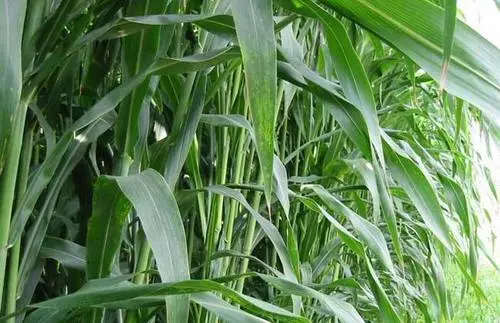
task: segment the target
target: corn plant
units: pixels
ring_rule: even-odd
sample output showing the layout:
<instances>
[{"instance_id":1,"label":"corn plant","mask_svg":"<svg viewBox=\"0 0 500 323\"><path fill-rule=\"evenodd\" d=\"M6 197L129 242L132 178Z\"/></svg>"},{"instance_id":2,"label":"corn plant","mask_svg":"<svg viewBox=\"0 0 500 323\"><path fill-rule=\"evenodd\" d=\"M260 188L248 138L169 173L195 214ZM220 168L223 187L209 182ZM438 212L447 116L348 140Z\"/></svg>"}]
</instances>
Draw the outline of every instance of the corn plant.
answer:
<instances>
[{"instance_id":1,"label":"corn plant","mask_svg":"<svg viewBox=\"0 0 500 323\"><path fill-rule=\"evenodd\" d=\"M453 307L444 278L447 262L459 267L464 287L485 298L476 280L478 255L485 249L477 234L479 220L485 215L476 183L477 177L491 178L471 140L471 127L480 125L487 142L499 139L500 51L457 18L456 1L400 0L190 0L100 0L3 0L0 5L0 318L10 322L295 322L440 322L452 320Z\"/></svg>"}]
</instances>

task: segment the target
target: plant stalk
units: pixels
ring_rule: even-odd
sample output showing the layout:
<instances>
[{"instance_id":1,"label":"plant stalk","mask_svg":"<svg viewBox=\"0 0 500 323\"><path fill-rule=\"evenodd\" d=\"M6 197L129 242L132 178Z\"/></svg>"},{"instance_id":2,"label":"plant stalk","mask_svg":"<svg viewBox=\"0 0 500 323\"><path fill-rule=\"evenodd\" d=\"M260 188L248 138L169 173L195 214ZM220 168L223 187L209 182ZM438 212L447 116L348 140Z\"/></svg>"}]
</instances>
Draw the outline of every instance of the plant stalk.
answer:
<instances>
[{"instance_id":1,"label":"plant stalk","mask_svg":"<svg viewBox=\"0 0 500 323\"><path fill-rule=\"evenodd\" d=\"M6 301L6 308L5 313L10 314L15 312L16 308L18 276L20 253L21 243L21 239L18 239L10 251L7 288ZM18 186L17 188L16 203L19 204L26 191L29 173L33 142L33 128L25 133L22 147L21 156ZM6 323L15 323L16 317L14 316L7 319Z\"/></svg>"},{"instance_id":2,"label":"plant stalk","mask_svg":"<svg viewBox=\"0 0 500 323\"><path fill-rule=\"evenodd\" d=\"M7 258L9 233L14 201L16 183L23 139L23 135L28 103L32 95L28 95L25 99L22 98L15 114L12 131L10 139L10 145L7 151L7 160L4 171L0 177L0 309L2 308L2 304L6 270L6 262ZM15 238L19 240L20 236Z\"/></svg>"}]
</instances>

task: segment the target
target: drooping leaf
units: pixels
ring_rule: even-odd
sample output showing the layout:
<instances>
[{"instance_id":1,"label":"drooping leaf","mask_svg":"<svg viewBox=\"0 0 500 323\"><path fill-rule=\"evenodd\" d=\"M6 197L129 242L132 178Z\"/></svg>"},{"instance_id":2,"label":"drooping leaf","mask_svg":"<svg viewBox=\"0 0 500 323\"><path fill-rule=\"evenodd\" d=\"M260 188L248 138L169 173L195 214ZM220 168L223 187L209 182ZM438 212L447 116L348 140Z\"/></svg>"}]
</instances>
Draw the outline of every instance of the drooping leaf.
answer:
<instances>
[{"instance_id":1,"label":"drooping leaf","mask_svg":"<svg viewBox=\"0 0 500 323\"><path fill-rule=\"evenodd\" d=\"M131 204L136 211L152 249L162 281L167 282L175 282L190 279L185 235L181 217L175 199L164 178L153 170L146 170L140 174L131 176L119 177L101 177L94 200L94 211L101 211L93 214L92 227L88 234L88 244L87 253L89 269L89 273L97 273L90 278L102 278L107 276L110 272L113 261L119 246L122 227L128 213L128 208ZM189 297L185 296L166 297L167 309L167 317L176 322L185 322L188 318ZM110 200L113 207L113 212L109 212ZM105 244L106 248L102 249Z\"/></svg>"},{"instance_id":2,"label":"drooping leaf","mask_svg":"<svg viewBox=\"0 0 500 323\"><path fill-rule=\"evenodd\" d=\"M426 0L409 1L401 0L392 1L378 0L358 0L354 1L340 0L321 0L321 2L370 30L393 45L407 55L427 72L434 80L439 81L441 76L441 70L444 54L443 46L444 42L444 18L443 9ZM500 58L500 50L493 45L464 23L457 19L455 26L453 50L448 67L447 80L445 89L450 93L466 100L483 110L492 119L500 114L497 102L500 100L500 71L496 65Z\"/></svg>"},{"instance_id":3,"label":"drooping leaf","mask_svg":"<svg viewBox=\"0 0 500 323\"><path fill-rule=\"evenodd\" d=\"M338 298L334 295L327 295L305 286L283 279L278 278L271 276L259 274L262 279L282 290L297 295L315 298L323 305L330 315L335 315L340 321L345 323L356 322L364 322L364 321L352 305Z\"/></svg>"},{"instance_id":4,"label":"drooping leaf","mask_svg":"<svg viewBox=\"0 0 500 323\"><path fill-rule=\"evenodd\" d=\"M276 115L275 110L276 103L277 75L276 67L277 63L272 4L272 0L251 0L247 1L231 0L231 6L245 70L246 90L249 100L252 119L256 137L256 145L262 171L266 200L270 205L273 180L273 166L275 122Z\"/></svg>"},{"instance_id":5,"label":"drooping leaf","mask_svg":"<svg viewBox=\"0 0 500 323\"><path fill-rule=\"evenodd\" d=\"M85 258L86 251L85 247L83 247L71 241L66 240L54 237L47 236L44 241L40 250L39 256L42 258L47 258L54 259L61 263L64 266L68 268L76 269L81 271L85 271L86 267L86 256Z\"/></svg>"},{"instance_id":6,"label":"drooping leaf","mask_svg":"<svg viewBox=\"0 0 500 323\"><path fill-rule=\"evenodd\" d=\"M447 248L451 250L452 244L447 223L442 212L436 192L434 188L425 174L389 137L385 137L385 141L389 144L386 149L387 159L389 160L388 164L391 174L408 195L421 215L424 221L431 231Z\"/></svg>"},{"instance_id":7,"label":"drooping leaf","mask_svg":"<svg viewBox=\"0 0 500 323\"><path fill-rule=\"evenodd\" d=\"M309 186L330 209L343 215L351 222L355 230L363 241L368 247L377 257L389 272L393 274L395 273L394 266L392 262L388 248L383 235L379 228L368 221L353 211L342 203L322 187L314 185Z\"/></svg>"},{"instance_id":8,"label":"drooping leaf","mask_svg":"<svg viewBox=\"0 0 500 323\"><path fill-rule=\"evenodd\" d=\"M119 303L125 301L132 299L136 299L142 296L154 297L155 296L173 296L177 297L185 294L207 292L218 292L229 299L252 311L261 313L265 315L290 322L304 323L310 321L305 318L295 315L285 310L273 305L251 297L238 293L231 289L213 281L207 280L190 280L174 283L161 283L145 285L141 285L127 284L123 277L110 278L91 281L79 291L75 293L39 303L30 306L40 309L33 313L49 308L58 311L63 309L98 307L105 308L109 305L112 308L116 308Z\"/></svg>"}]
</instances>

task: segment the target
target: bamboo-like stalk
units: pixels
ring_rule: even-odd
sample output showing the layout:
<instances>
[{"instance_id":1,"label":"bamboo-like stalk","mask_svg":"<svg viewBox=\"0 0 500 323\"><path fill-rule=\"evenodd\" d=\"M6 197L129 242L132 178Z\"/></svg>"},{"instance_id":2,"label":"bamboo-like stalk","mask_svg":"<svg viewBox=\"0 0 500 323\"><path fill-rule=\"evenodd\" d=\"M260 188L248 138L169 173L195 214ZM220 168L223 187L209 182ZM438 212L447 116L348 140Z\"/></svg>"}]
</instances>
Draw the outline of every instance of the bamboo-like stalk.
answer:
<instances>
[{"instance_id":1,"label":"bamboo-like stalk","mask_svg":"<svg viewBox=\"0 0 500 323\"><path fill-rule=\"evenodd\" d=\"M28 104L32 95L28 95L21 99L21 100L14 117L12 131L10 139L6 165L0 179L0 310L2 307L2 303L6 273L6 264L8 249L7 243L9 238L9 231L15 196L15 192L21 151L23 139L24 128ZM21 237L16 237L17 241Z\"/></svg>"},{"instance_id":2,"label":"bamboo-like stalk","mask_svg":"<svg viewBox=\"0 0 500 323\"><path fill-rule=\"evenodd\" d=\"M253 243L255 232L256 225L256 221L254 217L248 215L247 221L247 225L242 250L243 255L249 255L251 252L251 248ZM263 195L261 191L255 191L254 194L251 206L258 211L261 201ZM248 268L249 258L242 258L238 274L242 274L246 272ZM245 277L243 277L238 280L236 287L236 291L242 292L245 281ZM263 180L262 176L262 172L259 172L257 183L261 185Z\"/></svg>"},{"instance_id":3,"label":"bamboo-like stalk","mask_svg":"<svg viewBox=\"0 0 500 323\"><path fill-rule=\"evenodd\" d=\"M21 239L18 239L15 243L10 252L9 259L8 276L6 300L5 313L10 314L16 311L17 290L18 280L18 274L21 243ZM28 129L25 133L22 147L20 165L18 177L18 185L16 195L16 203L20 203L23 196L26 191L30 167L31 157L33 149L33 133L34 129ZM8 319L6 323L15 323L17 317L13 316Z\"/></svg>"}]
</instances>

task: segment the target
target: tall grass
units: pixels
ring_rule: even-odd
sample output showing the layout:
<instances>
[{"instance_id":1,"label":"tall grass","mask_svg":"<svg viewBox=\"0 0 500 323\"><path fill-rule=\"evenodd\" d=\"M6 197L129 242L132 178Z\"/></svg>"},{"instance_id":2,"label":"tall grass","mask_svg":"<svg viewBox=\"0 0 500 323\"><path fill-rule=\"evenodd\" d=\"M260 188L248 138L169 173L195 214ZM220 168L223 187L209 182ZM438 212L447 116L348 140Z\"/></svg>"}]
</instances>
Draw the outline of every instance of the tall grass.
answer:
<instances>
[{"instance_id":1,"label":"tall grass","mask_svg":"<svg viewBox=\"0 0 500 323\"><path fill-rule=\"evenodd\" d=\"M442 264L451 260L458 269L465 287L481 298L486 298L477 281L477 260L482 248L476 230L484 211L475 185L477 176L490 176L471 140L471 125L481 124L487 142L497 140L500 91L500 51L456 18L456 1L355 0L266 0L169 1L5 0L0 6L0 187L0 317L10 322L78 322L354 322L451 321L454 306Z\"/></svg>"}]
</instances>

